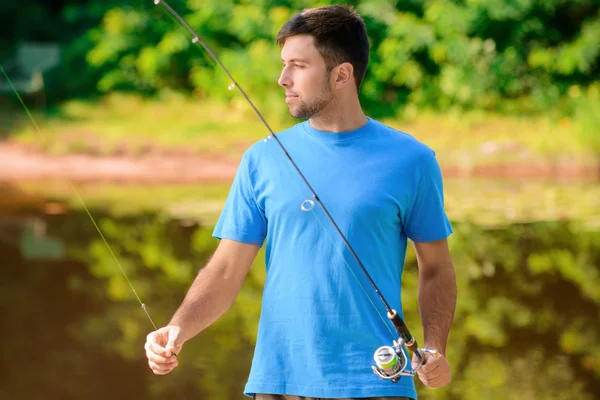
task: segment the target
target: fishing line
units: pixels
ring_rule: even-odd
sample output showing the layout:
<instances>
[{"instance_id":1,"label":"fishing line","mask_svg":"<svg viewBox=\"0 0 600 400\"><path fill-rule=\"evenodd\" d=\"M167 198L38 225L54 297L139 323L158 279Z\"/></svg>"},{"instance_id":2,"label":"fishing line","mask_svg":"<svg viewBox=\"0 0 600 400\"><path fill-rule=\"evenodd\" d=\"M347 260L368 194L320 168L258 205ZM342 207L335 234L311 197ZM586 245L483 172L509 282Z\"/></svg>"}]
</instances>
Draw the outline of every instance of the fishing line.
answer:
<instances>
[{"instance_id":1,"label":"fishing line","mask_svg":"<svg viewBox=\"0 0 600 400\"><path fill-rule=\"evenodd\" d=\"M90 218L95 228L119 269L122 273L142 308L155 330L158 330L148 311L128 277L100 228L91 213L79 192L72 181L67 178L67 181L70 185L85 211L86 215ZM32 114L16 89L8 75L1 64L0 69L8 82L10 87L25 110L34 127L37 134L40 138L44 142L44 137L41 132L41 131ZM42 144L43 145L47 144L47 141Z\"/></svg>"},{"instance_id":2,"label":"fishing line","mask_svg":"<svg viewBox=\"0 0 600 400\"><path fill-rule=\"evenodd\" d=\"M350 244L312 187L279 139L246 93L239 85L228 70L208 45L199 36L196 32L169 4L162 0L154 0L154 5L162 5L192 36L192 43L200 45L211 57L225 73L232 83L227 89L237 88L266 127L271 135L264 140L275 139L281 149L311 193L313 199L306 199L300 204L303 211L313 211L315 201L317 202L365 275L387 310L387 316L394 326L399 336L399 340L393 342L394 346L383 346L376 351L375 358L377 362L379 349L383 351L379 355L383 363L378 363L379 368L373 367L374 373L384 379L389 379L396 383L401 375L415 376L416 368L410 373L404 372L408 362L405 354L402 350L402 345L411 350L422 361L421 351L427 349L419 349L416 340L412 335L396 310L391 307L385 298ZM396 361L395 356L401 357L400 368L396 362L391 370L386 367Z\"/></svg>"}]
</instances>

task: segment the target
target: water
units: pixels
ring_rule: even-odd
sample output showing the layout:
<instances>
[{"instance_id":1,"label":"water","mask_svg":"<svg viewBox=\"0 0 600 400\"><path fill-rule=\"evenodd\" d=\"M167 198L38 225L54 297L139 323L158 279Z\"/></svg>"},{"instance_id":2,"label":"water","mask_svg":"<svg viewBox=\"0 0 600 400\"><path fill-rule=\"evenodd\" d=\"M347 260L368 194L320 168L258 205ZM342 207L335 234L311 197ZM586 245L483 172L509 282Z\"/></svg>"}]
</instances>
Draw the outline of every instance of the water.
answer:
<instances>
[{"instance_id":1,"label":"water","mask_svg":"<svg viewBox=\"0 0 600 400\"><path fill-rule=\"evenodd\" d=\"M261 253L232 309L217 323L185 346L177 370L162 378L152 374L147 366L143 346L151 324L86 214L64 184L51 186L0 186L0 259L3 275L0 285L3 335L0 399L157 399L161 398L240 399L250 364L259 312L264 269ZM596 183L552 183L448 180L447 185L447 206L456 231L450 241L459 287L459 301L448 356L453 366L454 382L445 389L429 390L418 383L421 399L591 399L600 397L600 212L600 186ZM217 244L210 236L215 217L225 197L227 185L162 187L138 187L90 185L79 189L149 312L159 326L167 322L196 274ZM407 324L420 339L420 325L416 294L417 277L414 253L408 252L403 297Z\"/></svg>"}]
</instances>

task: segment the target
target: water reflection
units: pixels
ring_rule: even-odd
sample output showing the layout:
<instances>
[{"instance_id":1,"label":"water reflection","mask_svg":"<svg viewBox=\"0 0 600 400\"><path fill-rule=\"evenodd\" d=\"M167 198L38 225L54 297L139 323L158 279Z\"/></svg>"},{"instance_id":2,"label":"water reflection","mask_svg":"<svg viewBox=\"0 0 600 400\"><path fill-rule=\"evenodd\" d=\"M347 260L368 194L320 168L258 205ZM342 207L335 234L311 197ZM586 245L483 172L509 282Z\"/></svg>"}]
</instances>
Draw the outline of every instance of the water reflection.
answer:
<instances>
[{"instance_id":1,"label":"water reflection","mask_svg":"<svg viewBox=\"0 0 600 400\"><path fill-rule=\"evenodd\" d=\"M149 372L143 354L143 343L151 325L87 215L80 209L4 187L0 211L0 256L4 275L0 285L0 304L5 328L0 388L0 398L84 398L89 399L120 398L136 399L183 398L240 399L250 364L259 311L264 269L258 260L232 309L215 325L184 347L180 367L168 376L158 377ZM600 391L600 273L600 234L590 218L573 215L552 218L532 214L536 207L529 207L529 222L479 223L466 222L476 219L452 215L456 232L450 243L458 273L459 297L449 356L454 368L455 382L446 389L431 391L420 387L421 399L593 399ZM165 323L182 299L193 277L215 248L211 225L185 215L174 216L160 209L115 213L109 203L90 199L91 210L133 286L158 326ZM408 253L403 296L408 326L420 327L416 293L417 275L414 253ZM465 210L492 205L493 196L483 200L467 200ZM580 203L571 203L569 210L585 210L595 199L579 195ZM474 191L457 183L463 198L475 198ZM450 192L449 201L460 198ZM412 330L420 337L419 327Z\"/></svg>"}]
</instances>

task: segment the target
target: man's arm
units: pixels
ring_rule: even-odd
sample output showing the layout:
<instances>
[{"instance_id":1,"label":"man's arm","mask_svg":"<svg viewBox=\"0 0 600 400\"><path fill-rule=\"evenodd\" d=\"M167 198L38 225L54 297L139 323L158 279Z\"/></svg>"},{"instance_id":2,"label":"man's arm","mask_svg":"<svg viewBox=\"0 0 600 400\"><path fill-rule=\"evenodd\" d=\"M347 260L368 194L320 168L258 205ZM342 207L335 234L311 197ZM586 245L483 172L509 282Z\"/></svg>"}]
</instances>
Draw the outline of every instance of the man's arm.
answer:
<instances>
[{"instance_id":1,"label":"man's arm","mask_svg":"<svg viewBox=\"0 0 600 400\"><path fill-rule=\"evenodd\" d=\"M222 239L214 254L207 264L198 274L187 293L182 303L173 316L169 324L179 326L183 334L183 342L190 340L213 323L225 313L233 303L242 286L246 276L261 246L247 244L230 240Z\"/></svg>"},{"instance_id":2,"label":"man's arm","mask_svg":"<svg viewBox=\"0 0 600 400\"><path fill-rule=\"evenodd\" d=\"M455 311L457 293L456 278L447 243L447 239L431 242L414 242L419 270L419 306L424 332L424 346L438 350L441 354L446 355L446 346Z\"/></svg>"}]
</instances>

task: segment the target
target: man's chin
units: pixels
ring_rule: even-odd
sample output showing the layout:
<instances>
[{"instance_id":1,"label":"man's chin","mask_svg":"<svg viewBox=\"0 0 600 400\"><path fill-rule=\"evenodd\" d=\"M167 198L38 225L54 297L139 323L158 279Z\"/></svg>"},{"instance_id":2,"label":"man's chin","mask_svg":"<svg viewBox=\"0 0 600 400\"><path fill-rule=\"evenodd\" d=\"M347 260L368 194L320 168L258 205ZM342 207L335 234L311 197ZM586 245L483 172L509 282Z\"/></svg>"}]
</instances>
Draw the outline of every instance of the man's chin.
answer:
<instances>
[{"instance_id":1,"label":"man's chin","mask_svg":"<svg viewBox=\"0 0 600 400\"><path fill-rule=\"evenodd\" d=\"M289 111L291 116L296 119L307 119L311 117L300 112L295 111L291 109Z\"/></svg>"}]
</instances>

